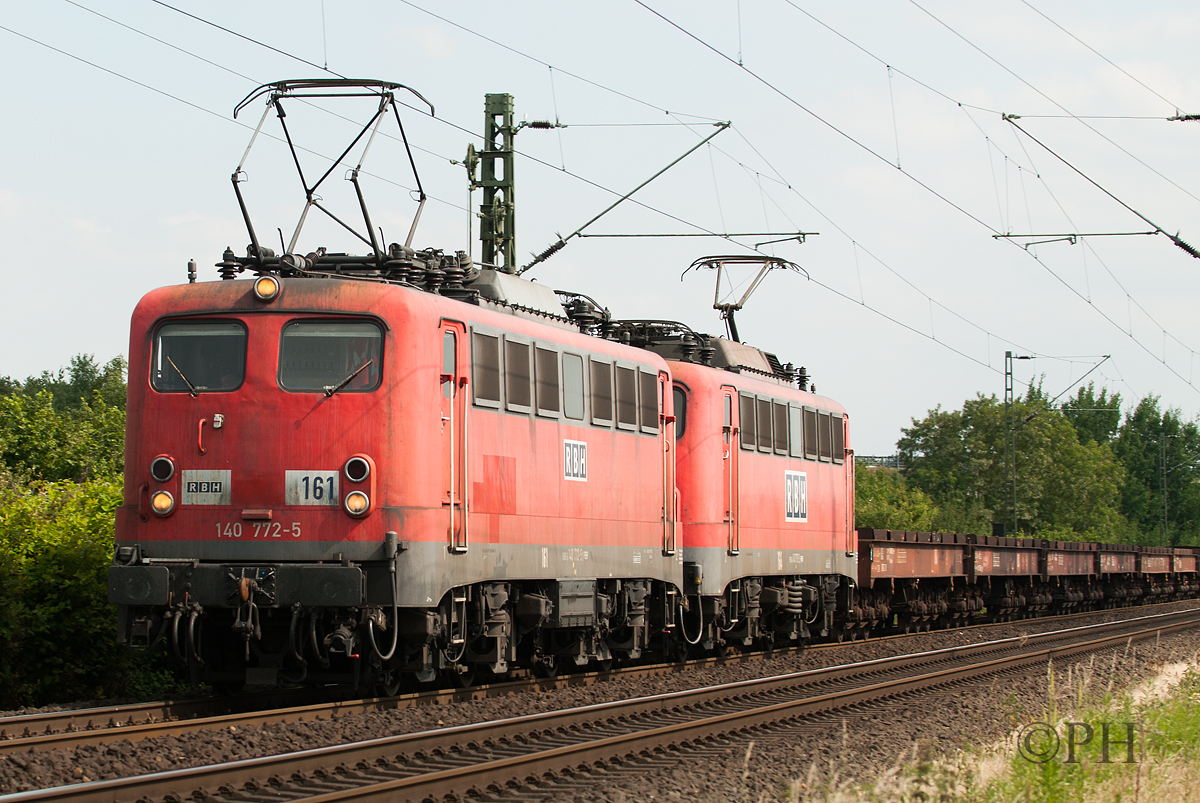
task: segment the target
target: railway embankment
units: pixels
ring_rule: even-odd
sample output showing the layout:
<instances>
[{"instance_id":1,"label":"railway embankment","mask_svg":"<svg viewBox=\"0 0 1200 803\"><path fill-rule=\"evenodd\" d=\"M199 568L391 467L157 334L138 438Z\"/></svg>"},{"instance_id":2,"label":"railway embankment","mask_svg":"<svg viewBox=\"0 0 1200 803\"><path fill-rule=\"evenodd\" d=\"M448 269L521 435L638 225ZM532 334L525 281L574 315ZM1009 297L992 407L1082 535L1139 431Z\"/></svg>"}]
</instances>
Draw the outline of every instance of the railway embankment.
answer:
<instances>
[{"instance_id":1,"label":"railway embankment","mask_svg":"<svg viewBox=\"0 0 1200 803\"><path fill-rule=\"evenodd\" d=\"M869 780L889 771L917 751L920 756L947 755L961 746L992 743L1042 709L1050 680L1044 665L975 681L967 681L915 696L910 694L824 714L784 728L766 727L707 741L702 748L607 770L602 777L521 790L521 799L584 800L762 800L803 799L817 791L836 789L850 780ZM1145 609L1102 612L1062 621L1036 620L848 644L757 660L713 665L688 673L621 678L599 684L399 710L382 711L295 724L214 727L189 734L39 753L16 753L0 761L0 789L18 791L192 767L526 715L812 669L1005 638L1142 615ZM1128 644L1115 663L1101 655L1092 666L1107 667L1113 681L1141 676L1162 662L1180 660L1200 649L1200 635L1193 629L1180 634ZM1156 607L1154 612L1197 606L1186 602ZM1055 669L1058 673L1075 672L1070 662Z\"/></svg>"}]
</instances>

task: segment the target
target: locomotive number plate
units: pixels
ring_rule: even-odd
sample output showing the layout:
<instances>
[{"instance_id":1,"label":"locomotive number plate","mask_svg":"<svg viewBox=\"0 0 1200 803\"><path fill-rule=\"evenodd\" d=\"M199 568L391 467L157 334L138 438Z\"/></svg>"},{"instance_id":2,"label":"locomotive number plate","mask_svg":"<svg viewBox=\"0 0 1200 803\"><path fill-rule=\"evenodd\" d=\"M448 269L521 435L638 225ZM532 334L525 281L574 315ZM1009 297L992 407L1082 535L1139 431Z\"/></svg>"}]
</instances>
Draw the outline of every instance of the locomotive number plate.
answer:
<instances>
[{"instance_id":1,"label":"locomotive number plate","mask_svg":"<svg viewBox=\"0 0 1200 803\"><path fill-rule=\"evenodd\" d=\"M337 506L340 500L338 483L339 471L335 469L323 471L289 470L285 471L285 505Z\"/></svg>"},{"instance_id":2,"label":"locomotive number plate","mask_svg":"<svg viewBox=\"0 0 1200 803\"><path fill-rule=\"evenodd\" d=\"M294 522L288 524L280 522L256 522L219 522L215 524L218 538L233 538L240 539L245 535L252 538L280 538L287 536L300 539L302 532L300 523Z\"/></svg>"}]
</instances>

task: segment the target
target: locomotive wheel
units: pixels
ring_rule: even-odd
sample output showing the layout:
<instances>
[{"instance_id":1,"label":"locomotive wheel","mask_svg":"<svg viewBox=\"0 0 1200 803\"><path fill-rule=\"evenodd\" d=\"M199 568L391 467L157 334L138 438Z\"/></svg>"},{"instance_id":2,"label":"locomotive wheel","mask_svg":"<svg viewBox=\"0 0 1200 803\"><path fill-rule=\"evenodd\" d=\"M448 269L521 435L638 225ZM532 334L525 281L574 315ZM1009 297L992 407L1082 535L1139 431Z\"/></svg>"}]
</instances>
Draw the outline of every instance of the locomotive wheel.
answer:
<instances>
[{"instance_id":1,"label":"locomotive wheel","mask_svg":"<svg viewBox=\"0 0 1200 803\"><path fill-rule=\"evenodd\" d=\"M371 692L374 696L383 697L393 697L400 694L402 686L401 673L386 671L380 673L372 684Z\"/></svg>"},{"instance_id":2,"label":"locomotive wheel","mask_svg":"<svg viewBox=\"0 0 1200 803\"><path fill-rule=\"evenodd\" d=\"M473 667L462 672L453 667L444 670L452 686L459 688L467 688L475 684L476 676L476 672Z\"/></svg>"}]
</instances>

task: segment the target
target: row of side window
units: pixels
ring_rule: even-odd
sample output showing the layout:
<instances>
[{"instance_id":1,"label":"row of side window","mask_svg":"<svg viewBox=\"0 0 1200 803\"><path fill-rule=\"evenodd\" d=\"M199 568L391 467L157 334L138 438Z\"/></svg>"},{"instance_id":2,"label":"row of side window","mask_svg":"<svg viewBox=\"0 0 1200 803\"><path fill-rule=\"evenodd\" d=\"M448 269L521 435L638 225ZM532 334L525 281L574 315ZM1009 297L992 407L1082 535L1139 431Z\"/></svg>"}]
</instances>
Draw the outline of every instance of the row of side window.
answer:
<instances>
[{"instance_id":1,"label":"row of side window","mask_svg":"<svg viewBox=\"0 0 1200 803\"><path fill-rule=\"evenodd\" d=\"M474 330L471 334L471 352L473 396L474 405L551 418L562 418L594 425L657 434L660 405L657 372L652 368L599 356L561 351L558 345L540 343L518 336Z\"/></svg>"},{"instance_id":2,"label":"row of side window","mask_svg":"<svg viewBox=\"0 0 1200 803\"><path fill-rule=\"evenodd\" d=\"M801 406L777 399L745 393L739 393L740 444L742 449L770 453L823 462L845 463L843 420L842 415L806 406Z\"/></svg>"}]
</instances>

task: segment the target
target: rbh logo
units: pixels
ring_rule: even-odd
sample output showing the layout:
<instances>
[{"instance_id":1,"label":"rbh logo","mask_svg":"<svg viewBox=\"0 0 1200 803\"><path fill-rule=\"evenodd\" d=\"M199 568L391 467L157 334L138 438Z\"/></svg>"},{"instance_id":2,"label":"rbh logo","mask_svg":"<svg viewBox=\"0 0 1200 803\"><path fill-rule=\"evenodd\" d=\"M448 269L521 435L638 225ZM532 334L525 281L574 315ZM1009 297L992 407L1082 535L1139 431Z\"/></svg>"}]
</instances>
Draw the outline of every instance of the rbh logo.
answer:
<instances>
[{"instance_id":1,"label":"rbh logo","mask_svg":"<svg viewBox=\"0 0 1200 803\"><path fill-rule=\"evenodd\" d=\"M189 493L212 494L220 494L222 491L222 482L218 481L192 481L186 483L186 490Z\"/></svg>"},{"instance_id":2,"label":"rbh logo","mask_svg":"<svg viewBox=\"0 0 1200 803\"><path fill-rule=\"evenodd\" d=\"M785 471L785 520L790 523L807 523L807 493L806 472Z\"/></svg>"},{"instance_id":3,"label":"rbh logo","mask_svg":"<svg viewBox=\"0 0 1200 803\"><path fill-rule=\"evenodd\" d=\"M575 481L587 481L587 443L583 442L564 440L564 479Z\"/></svg>"}]
</instances>

